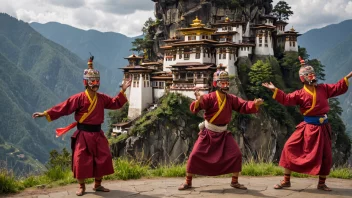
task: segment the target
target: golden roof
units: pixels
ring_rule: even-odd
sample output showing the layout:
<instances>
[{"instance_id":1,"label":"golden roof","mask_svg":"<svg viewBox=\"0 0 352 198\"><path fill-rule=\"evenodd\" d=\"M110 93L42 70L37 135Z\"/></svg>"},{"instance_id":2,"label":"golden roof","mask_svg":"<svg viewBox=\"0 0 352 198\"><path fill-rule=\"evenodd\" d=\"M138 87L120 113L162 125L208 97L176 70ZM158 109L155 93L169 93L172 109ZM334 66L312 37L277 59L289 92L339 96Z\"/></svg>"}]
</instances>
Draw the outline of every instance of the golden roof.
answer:
<instances>
[{"instance_id":1,"label":"golden roof","mask_svg":"<svg viewBox=\"0 0 352 198\"><path fill-rule=\"evenodd\" d=\"M195 17L197 18L193 20L193 24L189 24L193 27L203 27L206 25L201 23L201 20L198 19L198 16Z\"/></svg>"}]
</instances>

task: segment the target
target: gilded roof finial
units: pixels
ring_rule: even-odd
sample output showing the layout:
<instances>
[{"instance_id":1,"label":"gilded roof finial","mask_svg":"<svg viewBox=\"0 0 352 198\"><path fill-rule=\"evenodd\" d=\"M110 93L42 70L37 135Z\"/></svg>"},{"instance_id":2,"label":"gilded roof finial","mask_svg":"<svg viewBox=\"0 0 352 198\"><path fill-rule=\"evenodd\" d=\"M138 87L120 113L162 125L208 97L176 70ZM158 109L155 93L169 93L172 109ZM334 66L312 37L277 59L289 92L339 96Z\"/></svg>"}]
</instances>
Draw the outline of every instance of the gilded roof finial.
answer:
<instances>
[{"instance_id":1,"label":"gilded roof finial","mask_svg":"<svg viewBox=\"0 0 352 198\"><path fill-rule=\"evenodd\" d=\"M291 27L290 31L295 32L295 30L292 25L292 29Z\"/></svg>"},{"instance_id":2,"label":"gilded roof finial","mask_svg":"<svg viewBox=\"0 0 352 198\"><path fill-rule=\"evenodd\" d=\"M193 27L203 27L206 25L201 23L201 20L198 19L198 16L195 17L197 18L193 20L193 24L190 25Z\"/></svg>"},{"instance_id":3,"label":"gilded roof finial","mask_svg":"<svg viewBox=\"0 0 352 198\"><path fill-rule=\"evenodd\" d=\"M229 22L229 18L228 15L225 19L225 22Z\"/></svg>"}]
</instances>

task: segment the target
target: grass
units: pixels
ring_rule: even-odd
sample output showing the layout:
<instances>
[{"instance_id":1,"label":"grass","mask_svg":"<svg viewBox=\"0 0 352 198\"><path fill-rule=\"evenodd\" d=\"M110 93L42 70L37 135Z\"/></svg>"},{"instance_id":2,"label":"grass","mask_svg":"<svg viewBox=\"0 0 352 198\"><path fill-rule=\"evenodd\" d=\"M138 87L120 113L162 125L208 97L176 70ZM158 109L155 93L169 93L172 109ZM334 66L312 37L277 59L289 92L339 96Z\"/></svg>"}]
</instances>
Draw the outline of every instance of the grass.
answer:
<instances>
[{"instance_id":1,"label":"grass","mask_svg":"<svg viewBox=\"0 0 352 198\"><path fill-rule=\"evenodd\" d=\"M72 183L76 183L70 168L64 169L60 167L53 167L41 175L36 176L32 175L25 178L15 178L12 173L4 169L0 169L0 194L13 193L20 191L26 188L37 186L41 186L50 187L70 184ZM149 178L158 177L185 177L186 165L184 164L176 165L178 164L164 165L153 169L149 167L147 163L143 163L135 160L117 159L114 162L114 167L115 173L104 177L104 180L120 180L139 179L145 177ZM252 160L243 163L241 175L250 176L283 176L283 168L273 163L256 162ZM349 168L337 168L332 170L329 176L331 178L352 179L352 170ZM297 177L301 178L306 177L317 177L293 172L291 177ZM88 179L86 183L92 183L94 179ZM230 177L231 174L219 176L220 177Z\"/></svg>"}]
</instances>

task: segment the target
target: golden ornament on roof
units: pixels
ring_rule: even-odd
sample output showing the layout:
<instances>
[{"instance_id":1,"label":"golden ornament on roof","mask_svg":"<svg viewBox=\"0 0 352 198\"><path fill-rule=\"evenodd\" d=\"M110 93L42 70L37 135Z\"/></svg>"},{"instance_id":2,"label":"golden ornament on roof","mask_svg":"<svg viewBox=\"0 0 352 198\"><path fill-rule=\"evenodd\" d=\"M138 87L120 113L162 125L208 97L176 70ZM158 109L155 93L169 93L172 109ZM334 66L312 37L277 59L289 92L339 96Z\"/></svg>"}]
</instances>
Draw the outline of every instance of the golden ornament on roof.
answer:
<instances>
[{"instance_id":1,"label":"golden ornament on roof","mask_svg":"<svg viewBox=\"0 0 352 198\"><path fill-rule=\"evenodd\" d=\"M290 31L295 32L295 30L292 25L292 29L291 27Z\"/></svg>"},{"instance_id":2,"label":"golden ornament on roof","mask_svg":"<svg viewBox=\"0 0 352 198\"><path fill-rule=\"evenodd\" d=\"M193 20L193 24L190 25L193 27L203 27L206 25L201 23L201 20L198 19L198 16L195 17L197 18Z\"/></svg>"}]
</instances>

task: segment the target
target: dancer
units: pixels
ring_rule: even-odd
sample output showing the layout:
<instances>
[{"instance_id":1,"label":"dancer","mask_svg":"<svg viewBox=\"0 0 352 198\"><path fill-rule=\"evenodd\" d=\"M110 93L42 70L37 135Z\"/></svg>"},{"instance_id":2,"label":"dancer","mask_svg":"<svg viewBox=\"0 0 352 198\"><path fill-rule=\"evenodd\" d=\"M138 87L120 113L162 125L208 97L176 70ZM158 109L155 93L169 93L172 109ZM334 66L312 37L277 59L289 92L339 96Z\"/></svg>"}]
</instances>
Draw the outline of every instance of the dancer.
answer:
<instances>
[{"instance_id":1,"label":"dancer","mask_svg":"<svg viewBox=\"0 0 352 198\"><path fill-rule=\"evenodd\" d=\"M290 177L292 171L314 175L319 175L318 189L326 191L331 191L325 183L326 177L330 173L330 169L332 165L331 136L331 130L327 115L329 111L329 107L328 98L335 97L345 93L348 89L349 84L348 79L352 76L352 72L335 84L317 84L315 73L313 67L305 64L305 61L300 58L301 66L299 73L300 79L303 85L302 89L286 94L274 86L271 82L261 84L266 88L270 89L274 92L273 99L286 106L300 105L300 112L304 115L304 121L297 125L295 130L285 144L281 156L279 165L285 168L284 174L284 179L278 184L274 186L275 190L291 186Z\"/></svg>"},{"instance_id":2,"label":"dancer","mask_svg":"<svg viewBox=\"0 0 352 198\"><path fill-rule=\"evenodd\" d=\"M195 92L196 100L190 104L190 109L193 113L197 113L202 109L206 110L204 114L205 121L199 125L200 131L199 136L189 157L187 165L187 172L186 181L180 185L179 190L184 190L192 187L192 178L193 174L212 176L233 173L232 180L230 185L235 188L243 189L247 189L246 187L238 182L238 177L242 167L242 154L230 131L227 130L228 124L231 120L232 110L246 114L254 113L258 112L259 106L264 103L262 99L256 99L253 101L246 101L234 95L226 93L229 91L229 74L225 71L219 71L214 73L213 86L217 88L217 90L208 94L201 95L198 89Z\"/></svg>"},{"instance_id":3,"label":"dancer","mask_svg":"<svg viewBox=\"0 0 352 198\"><path fill-rule=\"evenodd\" d=\"M103 175L113 174L114 172L112 161L112 156L110 152L107 139L101 129L101 125L104 121L104 109L119 109L128 101L124 93L131 84L130 80L123 82L122 89L116 97L112 98L104 94L97 92L100 85L100 75L99 71L93 68L93 62L94 56L91 56L88 63L88 69L84 70L83 80L86 91L70 96L67 100L62 102L43 112L37 112L32 115L33 118L44 117L50 122L64 116L75 113L75 122L64 128L60 128L56 130L57 137L62 135L71 129L77 126L77 129L71 138L72 158L72 171L80 186L78 191L76 193L77 196L82 196L85 192L85 179L90 178L95 178L95 182L93 190L98 191L109 192L109 189L105 188L101 185Z\"/></svg>"}]
</instances>

